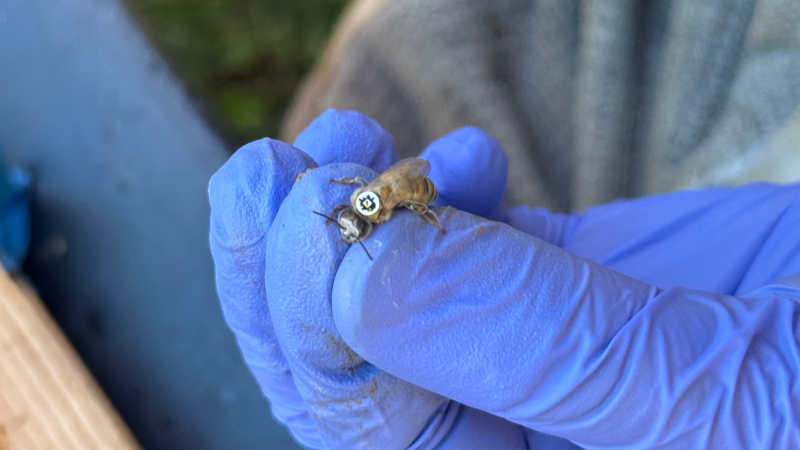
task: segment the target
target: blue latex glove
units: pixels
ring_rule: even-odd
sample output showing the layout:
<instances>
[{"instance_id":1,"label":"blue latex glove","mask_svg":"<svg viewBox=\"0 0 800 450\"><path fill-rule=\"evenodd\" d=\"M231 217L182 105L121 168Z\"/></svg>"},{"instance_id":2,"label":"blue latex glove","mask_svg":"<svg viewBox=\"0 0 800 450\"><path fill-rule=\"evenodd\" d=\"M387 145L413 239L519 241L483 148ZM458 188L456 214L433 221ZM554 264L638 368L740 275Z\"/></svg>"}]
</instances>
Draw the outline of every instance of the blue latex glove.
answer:
<instances>
[{"instance_id":1,"label":"blue latex glove","mask_svg":"<svg viewBox=\"0 0 800 450\"><path fill-rule=\"evenodd\" d=\"M433 421L423 428L408 417L386 415L391 394L406 404L434 408L437 393L541 431L567 437L590 447L757 448L790 447L795 443L792 393L798 369L793 314L798 297L797 276L769 285L774 280L800 271L798 223L800 187L752 186L671 194L597 207L576 217L518 207L503 217L527 234L453 210L439 211L447 236L404 211L382 226L365 242L376 260L372 261L355 245L342 261L337 250L338 230L323 231L307 207L327 208L348 196L326 182L329 177L364 174L362 167L337 165L311 172L290 192L270 231L267 287L277 337L272 333L258 282L242 274L257 273L258 260L243 258L229 240L215 249L220 293L227 317L278 418L289 424L297 439L322 437L333 447L369 443L383 449L418 430L441 439L440 448L551 448L555 440L530 430L524 443L518 440L519 430L478 410L447 402L444 414L432 412ZM221 169L217 200L212 181L212 204L216 205L212 220L212 242L239 232L228 225L216 233L215 222L240 223L223 217L260 215L260 203L236 202L250 195L272 203L285 196L284 184L252 180L274 179L275 141L253 168ZM484 200L469 193L466 183L504 178L484 168L465 175L459 191L441 188L460 185L455 178L434 180L453 205L471 205L471 210L502 216L498 194ZM386 380L394 392L337 408L335 401L363 389L362 380ZM434 143L425 156L437 166L458 166L487 153L464 151L438 160ZM467 131L488 153L498 150L475 130ZM244 235L247 254L263 234ZM475 192L502 192L503 187L490 182ZM338 332L355 352L386 372L365 363L341 343ZM298 392L285 382L291 366ZM300 398L320 418L310 421ZM643 281L629 277L583 258L593 259ZM326 305L333 276L332 308ZM320 345L329 329L331 346ZM333 311L335 327L323 316ZM404 384L387 373L414 383ZM245 281L255 286L250 296Z\"/></svg>"},{"instance_id":2,"label":"blue latex glove","mask_svg":"<svg viewBox=\"0 0 800 450\"><path fill-rule=\"evenodd\" d=\"M800 299L800 186L753 185L666 194L632 201L619 201L570 217L522 207L510 211L508 221L519 229L452 210L440 211L440 220L448 230L446 236L420 225L412 214L399 214L367 240L374 262L352 249L341 263L333 289L333 311L337 327L348 346L382 370L439 394L538 431L564 437L588 448L787 448L800 448L800 354L798 347Z\"/></svg>"},{"instance_id":3,"label":"blue latex glove","mask_svg":"<svg viewBox=\"0 0 800 450\"><path fill-rule=\"evenodd\" d=\"M526 449L525 431L520 427L481 411L468 408L381 371L350 350L342 340L334 324L331 307L331 292L339 263L349 250L335 225L327 225L312 210L328 213L335 205L346 202L354 187L331 184L328 179L349 176L375 177L375 173L364 165L380 172L397 159L391 137L372 120L358 113L327 111L296 139L295 147L268 138L242 147L212 178L209 191L212 208L210 241L216 268L217 287L226 320L235 333L244 358L271 403L274 416L287 426L297 441L310 448L435 448L446 449L487 448ZM443 197L469 211L482 213L487 204L497 211L505 187L506 159L496 141L480 130L469 128L454 132L431 145L424 156L436 162L453 153L461 161L475 161L464 173L436 171L430 174ZM296 175L318 164L326 165L309 173L293 188ZM470 207L469 201L477 191L480 201Z\"/></svg>"}]
</instances>

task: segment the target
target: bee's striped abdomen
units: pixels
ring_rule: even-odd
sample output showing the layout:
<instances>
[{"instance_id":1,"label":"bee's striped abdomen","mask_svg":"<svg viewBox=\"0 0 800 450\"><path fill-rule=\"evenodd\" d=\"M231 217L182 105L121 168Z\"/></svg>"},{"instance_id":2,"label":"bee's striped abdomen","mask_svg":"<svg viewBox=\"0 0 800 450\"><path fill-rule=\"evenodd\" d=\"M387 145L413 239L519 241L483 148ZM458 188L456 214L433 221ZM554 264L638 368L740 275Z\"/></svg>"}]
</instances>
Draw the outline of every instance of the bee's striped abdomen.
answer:
<instances>
[{"instance_id":1,"label":"bee's striped abdomen","mask_svg":"<svg viewBox=\"0 0 800 450\"><path fill-rule=\"evenodd\" d=\"M431 180L426 177L425 179L414 187L414 191L413 193L412 200L419 203L428 204L432 203L436 199L437 195L437 191L435 186Z\"/></svg>"}]
</instances>

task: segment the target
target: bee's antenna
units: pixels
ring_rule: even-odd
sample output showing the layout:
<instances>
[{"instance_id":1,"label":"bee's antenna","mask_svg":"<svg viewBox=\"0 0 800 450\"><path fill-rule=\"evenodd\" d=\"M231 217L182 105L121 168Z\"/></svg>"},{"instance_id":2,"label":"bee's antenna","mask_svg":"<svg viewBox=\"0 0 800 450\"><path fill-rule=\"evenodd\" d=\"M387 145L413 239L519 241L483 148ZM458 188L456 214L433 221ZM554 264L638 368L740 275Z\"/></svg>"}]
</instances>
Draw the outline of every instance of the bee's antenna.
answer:
<instances>
[{"instance_id":1,"label":"bee's antenna","mask_svg":"<svg viewBox=\"0 0 800 450\"><path fill-rule=\"evenodd\" d=\"M332 222L334 223L342 229L344 229L344 227L340 224L336 220L331 217L321 213L312 210L312 212L327 219L326 222L326 226L328 222Z\"/></svg>"},{"instance_id":2,"label":"bee's antenna","mask_svg":"<svg viewBox=\"0 0 800 450\"><path fill-rule=\"evenodd\" d=\"M358 239L358 241L362 247L369 258L370 260L374 260L373 259L369 253L365 246L361 240L362 239Z\"/></svg>"},{"instance_id":3,"label":"bee's antenna","mask_svg":"<svg viewBox=\"0 0 800 450\"><path fill-rule=\"evenodd\" d=\"M333 222L342 229L344 229L344 227L331 217L321 213L312 210L312 212L327 219L328 221L332 221ZM358 239L359 244L360 244L371 261L373 259L366 248L361 239Z\"/></svg>"}]
</instances>

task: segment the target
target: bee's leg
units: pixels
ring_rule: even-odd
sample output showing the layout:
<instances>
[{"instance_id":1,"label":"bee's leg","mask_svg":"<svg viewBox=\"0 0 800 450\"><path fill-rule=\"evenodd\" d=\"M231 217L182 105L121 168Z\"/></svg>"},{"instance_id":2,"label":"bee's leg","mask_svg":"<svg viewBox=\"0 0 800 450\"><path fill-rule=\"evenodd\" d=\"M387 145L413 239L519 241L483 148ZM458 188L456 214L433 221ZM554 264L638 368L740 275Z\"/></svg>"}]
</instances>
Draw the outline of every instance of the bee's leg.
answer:
<instances>
[{"instance_id":1,"label":"bee's leg","mask_svg":"<svg viewBox=\"0 0 800 450\"><path fill-rule=\"evenodd\" d=\"M361 177L346 177L336 180L331 178L330 181L331 182L339 184L357 184L362 187L366 186L369 183Z\"/></svg>"},{"instance_id":2,"label":"bee's leg","mask_svg":"<svg viewBox=\"0 0 800 450\"><path fill-rule=\"evenodd\" d=\"M444 234L446 231L441 225L439 221L437 216L429 209L428 205L423 203L409 202L404 202L403 206L415 212L424 220L428 223L440 229Z\"/></svg>"},{"instance_id":3,"label":"bee's leg","mask_svg":"<svg viewBox=\"0 0 800 450\"><path fill-rule=\"evenodd\" d=\"M296 183L302 179L306 174L311 173L309 172L313 170L316 168L310 168L298 174L295 180L295 184Z\"/></svg>"},{"instance_id":4,"label":"bee's leg","mask_svg":"<svg viewBox=\"0 0 800 450\"><path fill-rule=\"evenodd\" d=\"M379 213L379 217L377 221L375 222L376 224L385 222L391 219L392 216L394 211L393 209L385 208L383 208Z\"/></svg>"}]
</instances>

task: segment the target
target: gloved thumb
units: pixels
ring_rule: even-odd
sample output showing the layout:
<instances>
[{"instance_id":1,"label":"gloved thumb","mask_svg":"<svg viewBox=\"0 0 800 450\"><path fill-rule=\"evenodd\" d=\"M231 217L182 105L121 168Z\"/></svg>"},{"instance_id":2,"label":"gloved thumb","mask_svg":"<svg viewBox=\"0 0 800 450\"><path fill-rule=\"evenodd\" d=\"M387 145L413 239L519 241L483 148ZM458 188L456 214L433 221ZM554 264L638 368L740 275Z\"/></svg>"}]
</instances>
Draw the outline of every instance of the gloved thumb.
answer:
<instances>
[{"instance_id":1,"label":"gloved thumb","mask_svg":"<svg viewBox=\"0 0 800 450\"><path fill-rule=\"evenodd\" d=\"M449 206L494 220L505 220L505 211L502 204L502 199L507 186L508 160L499 142L487 132L475 127L465 127L454 131L431 143L419 156L431 162L432 166L429 176L436 186L439 194L434 205Z\"/></svg>"},{"instance_id":2,"label":"gloved thumb","mask_svg":"<svg viewBox=\"0 0 800 450\"><path fill-rule=\"evenodd\" d=\"M360 356L391 374L449 398L527 426L536 425L560 415L578 414L579 408L589 408L605 392L603 383L595 385L596 393L576 402L562 402L587 374L579 368L590 366L611 338L657 292L657 288L581 258L499 222L493 222L450 208L433 208L448 231L444 234L423 222L414 213L400 210L389 222L378 227L367 243L374 259L371 263L363 253L351 248L338 270L333 289L333 312L336 325L346 343Z\"/></svg>"}]
</instances>

